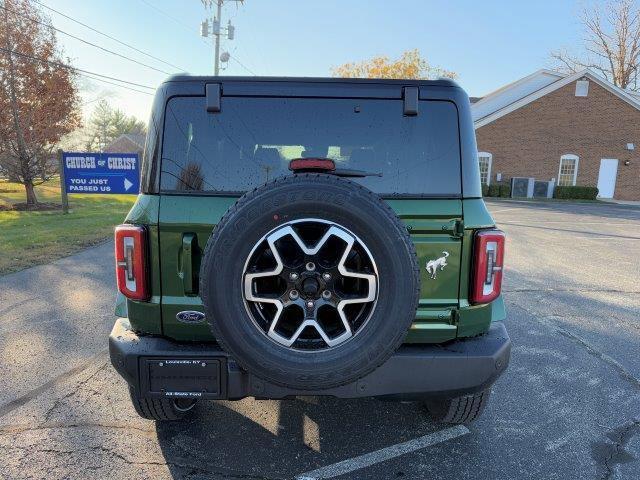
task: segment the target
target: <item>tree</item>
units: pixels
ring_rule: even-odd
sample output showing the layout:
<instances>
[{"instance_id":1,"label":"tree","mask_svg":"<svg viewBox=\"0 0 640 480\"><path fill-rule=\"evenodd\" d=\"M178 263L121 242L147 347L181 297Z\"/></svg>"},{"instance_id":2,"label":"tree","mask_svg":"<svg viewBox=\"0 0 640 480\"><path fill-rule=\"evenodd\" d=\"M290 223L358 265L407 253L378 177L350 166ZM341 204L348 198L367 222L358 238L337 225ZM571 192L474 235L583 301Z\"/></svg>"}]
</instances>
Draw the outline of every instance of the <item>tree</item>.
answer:
<instances>
[{"instance_id":1,"label":"tree","mask_svg":"<svg viewBox=\"0 0 640 480\"><path fill-rule=\"evenodd\" d=\"M53 30L36 22L48 22L32 4L30 0L5 0L0 7L0 153L0 171L25 186L27 205L34 206L38 201L33 187L47 180L57 171L57 166L51 159L56 144L61 137L80 125L79 99L75 82L76 76L73 70L66 67Z\"/></svg>"},{"instance_id":2,"label":"tree","mask_svg":"<svg viewBox=\"0 0 640 480\"><path fill-rule=\"evenodd\" d=\"M555 51L550 54L563 69L573 73L581 69L588 68L598 71L606 78L618 87L637 91L640 86L638 82L638 71L640 67L640 9L634 6L632 0L613 0L604 7L604 12L597 8L592 10L584 9L581 16L581 20L586 34L584 47L586 54L581 57L571 55L565 51Z\"/></svg>"},{"instance_id":3,"label":"tree","mask_svg":"<svg viewBox=\"0 0 640 480\"><path fill-rule=\"evenodd\" d=\"M119 136L123 134L129 133L145 135L146 131L146 125L134 116L129 116L120 110L114 108L105 100L101 100L97 105L94 110L89 121L86 142L86 149L90 151L102 150L111 142Z\"/></svg>"},{"instance_id":4,"label":"tree","mask_svg":"<svg viewBox=\"0 0 640 480\"><path fill-rule=\"evenodd\" d=\"M422 58L418 49L410 50L404 52L399 59L391 60L386 56L377 56L365 61L348 63L332 68L332 74L334 77L355 78L385 78L408 79L424 79L436 77L441 77L456 78L458 74L438 67L431 66L426 59Z\"/></svg>"}]
</instances>

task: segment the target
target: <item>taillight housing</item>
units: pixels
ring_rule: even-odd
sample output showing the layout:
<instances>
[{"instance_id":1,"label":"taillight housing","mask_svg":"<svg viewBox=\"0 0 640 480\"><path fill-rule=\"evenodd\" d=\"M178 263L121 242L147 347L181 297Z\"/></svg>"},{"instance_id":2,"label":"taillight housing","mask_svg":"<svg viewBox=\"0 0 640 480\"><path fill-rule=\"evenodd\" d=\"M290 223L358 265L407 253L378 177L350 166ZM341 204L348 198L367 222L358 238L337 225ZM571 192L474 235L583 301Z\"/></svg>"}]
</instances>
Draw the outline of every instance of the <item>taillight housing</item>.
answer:
<instances>
[{"instance_id":1,"label":"taillight housing","mask_svg":"<svg viewBox=\"0 0 640 480\"><path fill-rule=\"evenodd\" d=\"M332 172L336 170L335 163L333 160L326 158L318 158L314 157L312 158L294 158L289 163L289 170L296 172Z\"/></svg>"},{"instance_id":2,"label":"taillight housing","mask_svg":"<svg viewBox=\"0 0 640 480\"><path fill-rule=\"evenodd\" d=\"M150 296L148 282L147 259L147 232L145 228L141 226L129 225L120 225L115 228L115 252L117 285L120 292L128 298L133 300L144 301L148 300Z\"/></svg>"},{"instance_id":3,"label":"taillight housing","mask_svg":"<svg viewBox=\"0 0 640 480\"><path fill-rule=\"evenodd\" d=\"M504 264L505 236L504 232L496 229L477 231L474 238L473 265L470 298L471 303L476 304L489 303L498 297L501 292L502 277Z\"/></svg>"}]
</instances>

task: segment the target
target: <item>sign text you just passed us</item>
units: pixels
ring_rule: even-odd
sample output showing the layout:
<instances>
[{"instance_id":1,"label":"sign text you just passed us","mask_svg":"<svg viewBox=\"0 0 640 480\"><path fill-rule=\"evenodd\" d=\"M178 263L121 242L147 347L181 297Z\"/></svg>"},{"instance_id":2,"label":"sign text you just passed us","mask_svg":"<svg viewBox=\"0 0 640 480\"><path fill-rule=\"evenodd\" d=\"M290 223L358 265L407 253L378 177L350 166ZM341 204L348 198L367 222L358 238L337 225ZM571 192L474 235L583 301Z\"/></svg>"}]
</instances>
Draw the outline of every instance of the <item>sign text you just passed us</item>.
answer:
<instances>
[{"instance_id":1,"label":"sign text you just passed us","mask_svg":"<svg viewBox=\"0 0 640 480\"><path fill-rule=\"evenodd\" d=\"M65 176L65 189L67 193L125 194L139 194L139 161L138 154L132 153L90 153L64 152L62 160Z\"/></svg>"}]
</instances>

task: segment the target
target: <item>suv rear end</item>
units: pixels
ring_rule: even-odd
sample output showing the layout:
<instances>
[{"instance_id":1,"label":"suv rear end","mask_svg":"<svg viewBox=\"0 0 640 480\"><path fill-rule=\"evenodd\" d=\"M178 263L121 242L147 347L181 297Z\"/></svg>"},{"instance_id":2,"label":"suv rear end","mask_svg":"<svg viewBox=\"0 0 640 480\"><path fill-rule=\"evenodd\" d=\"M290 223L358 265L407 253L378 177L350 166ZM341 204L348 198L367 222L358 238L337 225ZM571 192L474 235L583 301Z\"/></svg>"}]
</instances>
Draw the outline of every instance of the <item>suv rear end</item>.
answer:
<instances>
[{"instance_id":1,"label":"suv rear end","mask_svg":"<svg viewBox=\"0 0 640 480\"><path fill-rule=\"evenodd\" d=\"M282 398L297 395L330 395L346 398L369 396L425 401L436 419L452 422L467 422L478 416L488 397L489 388L507 366L511 344L502 323L506 313L500 291L505 237L496 229L481 197L475 138L467 94L450 80L414 81L186 77L173 77L160 87L154 101L141 177L142 193L116 235L116 255L120 292L116 324L109 341L112 363L129 384L134 405L145 418L178 419L197 399ZM397 224L402 231L381 239L380 252L396 243L416 265L414 280L406 269L380 273L374 290L381 295L401 280L418 287L414 296L398 291L396 304L388 303L387 323L403 323L398 342L380 340L384 357L372 351L360 374L333 373L329 366L325 378L308 381L325 357L335 354L330 342L313 352L324 336L305 331L289 348L310 353L310 371L288 381L287 363L264 372L256 360L245 358L241 345L231 345L219 323L248 322L243 311L224 311L219 296L201 291L213 283L219 295L228 281L230 296L237 280L220 276L226 264L245 264L244 276L249 270L250 258L214 258L224 245L221 229L244 224L238 209L245 208L250 219L268 211L275 201L288 205L293 192L300 191L300 201L318 208L306 206L304 221L270 212L264 238L268 239L269 230L324 221L323 192L330 196L334 186L348 191L360 188L380 200L397 222L379 225L387 232ZM332 276L309 261L308 251L306 267L290 272L293 286L282 286L285 300L329 301L332 293L323 278ZM270 319L268 302L249 302L245 297L246 316ZM365 314L354 313L354 322L366 323L383 305L373 302ZM287 342L268 342L284 337L265 330L267 349L283 349ZM240 243L260 244L239 234L226 237ZM308 293L296 276L307 276ZM302 304L302 321L313 318ZM317 161L330 160L332 167L317 167ZM336 232L352 233L337 221ZM289 170L299 159L302 171ZM304 200L316 188L319 197ZM349 204L337 206L348 216ZM361 225L363 233L376 226ZM279 201L277 191L289 193ZM375 270L376 262L362 268Z\"/></svg>"}]
</instances>

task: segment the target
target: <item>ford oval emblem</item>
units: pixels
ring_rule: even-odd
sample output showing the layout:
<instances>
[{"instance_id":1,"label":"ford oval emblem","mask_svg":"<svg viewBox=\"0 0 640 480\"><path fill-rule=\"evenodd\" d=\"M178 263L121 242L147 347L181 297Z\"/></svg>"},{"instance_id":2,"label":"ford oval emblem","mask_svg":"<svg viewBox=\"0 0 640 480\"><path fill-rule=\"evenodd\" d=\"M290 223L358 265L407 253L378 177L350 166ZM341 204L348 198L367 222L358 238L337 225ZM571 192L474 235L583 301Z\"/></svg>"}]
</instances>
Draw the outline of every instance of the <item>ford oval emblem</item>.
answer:
<instances>
[{"instance_id":1,"label":"ford oval emblem","mask_svg":"<svg viewBox=\"0 0 640 480\"><path fill-rule=\"evenodd\" d=\"M176 319L180 322L190 324L202 323L205 318L205 314L201 312L195 311L181 311L176 314Z\"/></svg>"}]
</instances>

